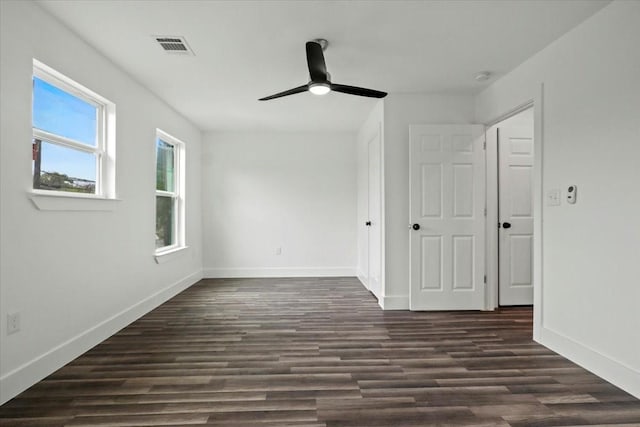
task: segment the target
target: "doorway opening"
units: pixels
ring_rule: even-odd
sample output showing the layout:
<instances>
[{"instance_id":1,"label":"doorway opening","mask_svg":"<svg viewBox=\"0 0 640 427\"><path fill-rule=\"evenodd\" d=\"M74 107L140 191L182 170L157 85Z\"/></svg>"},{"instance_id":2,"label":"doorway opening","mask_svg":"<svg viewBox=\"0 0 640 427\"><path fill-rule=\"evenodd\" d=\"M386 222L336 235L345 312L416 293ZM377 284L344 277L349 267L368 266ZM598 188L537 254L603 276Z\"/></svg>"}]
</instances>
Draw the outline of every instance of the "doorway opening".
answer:
<instances>
[{"instance_id":1,"label":"doorway opening","mask_svg":"<svg viewBox=\"0 0 640 427\"><path fill-rule=\"evenodd\" d=\"M488 306L493 307L518 306L532 306L534 302L534 258L534 146L534 111L531 103L509 114L487 129L487 268L488 284L492 294Z\"/></svg>"}]
</instances>

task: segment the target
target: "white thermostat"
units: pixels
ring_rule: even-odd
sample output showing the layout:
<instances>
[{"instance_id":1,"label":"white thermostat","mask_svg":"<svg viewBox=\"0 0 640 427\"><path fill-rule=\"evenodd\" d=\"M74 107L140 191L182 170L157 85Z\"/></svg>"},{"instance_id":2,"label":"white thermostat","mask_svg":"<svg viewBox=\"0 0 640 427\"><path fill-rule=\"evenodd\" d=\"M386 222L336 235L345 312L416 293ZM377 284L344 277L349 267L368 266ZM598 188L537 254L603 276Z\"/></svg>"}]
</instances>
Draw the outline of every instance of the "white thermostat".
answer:
<instances>
[{"instance_id":1,"label":"white thermostat","mask_svg":"<svg viewBox=\"0 0 640 427\"><path fill-rule=\"evenodd\" d=\"M575 185L570 185L567 189L567 202L570 204L575 204L577 199L577 186Z\"/></svg>"}]
</instances>

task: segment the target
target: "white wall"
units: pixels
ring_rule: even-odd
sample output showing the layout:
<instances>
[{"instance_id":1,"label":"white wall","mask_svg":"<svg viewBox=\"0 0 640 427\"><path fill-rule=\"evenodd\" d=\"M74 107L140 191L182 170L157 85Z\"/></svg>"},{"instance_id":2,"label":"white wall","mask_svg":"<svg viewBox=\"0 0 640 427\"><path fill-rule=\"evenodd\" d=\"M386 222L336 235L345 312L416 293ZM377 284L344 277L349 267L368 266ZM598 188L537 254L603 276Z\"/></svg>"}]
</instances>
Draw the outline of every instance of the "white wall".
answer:
<instances>
[{"instance_id":1,"label":"white wall","mask_svg":"<svg viewBox=\"0 0 640 427\"><path fill-rule=\"evenodd\" d=\"M359 130L357 136L357 232L358 250L357 273L358 277L363 284L368 288L369 253L368 249L369 241L369 228L365 224L369 219L369 159L368 144L377 132L381 132L381 147L384 147L384 101L378 101L374 106ZM384 264L384 245L382 245L382 259L380 276L382 280L382 288L384 288L384 277L382 273ZM383 213L381 222L385 221ZM383 168L381 172L384 178Z\"/></svg>"},{"instance_id":2,"label":"white wall","mask_svg":"<svg viewBox=\"0 0 640 427\"><path fill-rule=\"evenodd\" d=\"M469 96L406 94L391 94L384 100L384 133L385 233L385 284L382 305L385 309L409 309L409 220L409 124L447 124L474 123L473 98Z\"/></svg>"},{"instance_id":3,"label":"white wall","mask_svg":"<svg viewBox=\"0 0 640 427\"><path fill-rule=\"evenodd\" d=\"M239 132L235 133L211 133L206 135L203 150L204 268L206 277L321 276L354 276L356 264L356 164L355 133L297 133ZM283 249L281 255L275 254L278 247Z\"/></svg>"},{"instance_id":4,"label":"white wall","mask_svg":"<svg viewBox=\"0 0 640 427\"><path fill-rule=\"evenodd\" d=\"M0 206L0 402L5 401L65 364L201 277L200 133L197 129L77 37L32 2L6 2L1 3L0 128L1 201ZM43 211L36 209L29 198L31 185L31 92L32 58L36 58L115 103L117 118L117 199L110 211ZM186 142L187 158L187 244L191 247L175 260L159 265L154 261L155 183L154 147L156 126ZM19 311L21 318L21 330L16 334L6 335L6 315Z\"/></svg>"},{"instance_id":5,"label":"white wall","mask_svg":"<svg viewBox=\"0 0 640 427\"><path fill-rule=\"evenodd\" d=\"M555 42L481 93L476 102L477 119L488 122L527 100L535 98L541 83L544 84L542 112L542 155L535 160L542 163L542 194L551 189L563 189L562 206L542 206L542 259L541 314L536 320L540 329L539 341L640 398L640 285L640 227L637 222L640 209L640 69L640 2L616 1ZM578 186L578 204L568 205L565 200L566 188L573 184Z\"/></svg>"}]
</instances>

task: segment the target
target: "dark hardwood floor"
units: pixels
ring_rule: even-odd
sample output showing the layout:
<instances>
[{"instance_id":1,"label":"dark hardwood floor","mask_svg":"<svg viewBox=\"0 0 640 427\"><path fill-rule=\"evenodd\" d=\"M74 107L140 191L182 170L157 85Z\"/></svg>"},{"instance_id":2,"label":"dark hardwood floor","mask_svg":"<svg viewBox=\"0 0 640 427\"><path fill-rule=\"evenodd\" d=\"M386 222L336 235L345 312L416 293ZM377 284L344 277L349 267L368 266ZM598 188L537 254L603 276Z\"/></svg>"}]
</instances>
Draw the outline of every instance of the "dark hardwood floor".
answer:
<instances>
[{"instance_id":1,"label":"dark hardwood floor","mask_svg":"<svg viewBox=\"0 0 640 427\"><path fill-rule=\"evenodd\" d=\"M504 309L494 312L384 312L355 278L325 279L251 279L203 280L0 407L0 426L184 426L188 425L314 427L354 426L572 426L595 425L640 426L640 401L531 340L532 314L529 308Z\"/></svg>"}]
</instances>

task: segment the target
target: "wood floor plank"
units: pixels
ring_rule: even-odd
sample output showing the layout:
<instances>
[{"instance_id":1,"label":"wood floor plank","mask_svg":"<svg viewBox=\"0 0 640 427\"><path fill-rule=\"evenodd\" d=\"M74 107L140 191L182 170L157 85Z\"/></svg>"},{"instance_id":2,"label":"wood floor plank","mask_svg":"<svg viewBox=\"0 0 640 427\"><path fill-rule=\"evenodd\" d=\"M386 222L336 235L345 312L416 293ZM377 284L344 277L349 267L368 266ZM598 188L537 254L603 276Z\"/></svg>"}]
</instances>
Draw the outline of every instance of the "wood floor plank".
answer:
<instances>
[{"instance_id":1,"label":"wood floor plank","mask_svg":"<svg viewBox=\"0 0 640 427\"><path fill-rule=\"evenodd\" d=\"M369 427L461 426L488 427L526 427L608 425L625 427L640 426L640 401L531 340L533 311L525 306L487 312L437 312L381 311L373 296L354 278L204 279L0 407L0 426L146 426Z\"/></svg>"}]
</instances>

